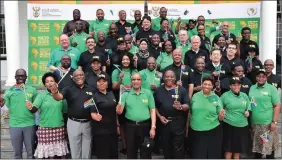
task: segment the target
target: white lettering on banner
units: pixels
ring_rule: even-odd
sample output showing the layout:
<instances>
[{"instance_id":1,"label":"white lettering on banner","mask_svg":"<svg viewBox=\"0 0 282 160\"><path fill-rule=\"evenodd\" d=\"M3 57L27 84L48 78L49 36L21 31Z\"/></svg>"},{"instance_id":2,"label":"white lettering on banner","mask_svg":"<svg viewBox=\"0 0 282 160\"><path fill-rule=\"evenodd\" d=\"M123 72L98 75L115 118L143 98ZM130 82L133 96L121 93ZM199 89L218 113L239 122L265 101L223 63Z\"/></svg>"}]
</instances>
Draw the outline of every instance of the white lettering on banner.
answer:
<instances>
[{"instance_id":1,"label":"white lettering on banner","mask_svg":"<svg viewBox=\"0 0 282 160\"><path fill-rule=\"evenodd\" d=\"M175 4L163 5L165 4L148 4L148 12L152 19L158 18L159 14L159 9L164 6L168 8L168 18L176 19L180 17L183 19L188 19L192 18L196 19L200 15L206 16L206 19L211 19L215 18L219 19L228 18L260 18L260 2L253 3L251 2L249 3L236 3L214 4ZM73 9L79 9L81 12L81 18L85 20L95 20L96 10L102 8L105 13L105 19L112 20L118 20L118 12L123 9L127 12L127 20L134 20L134 14L133 16L135 10L140 10L143 16L144 14L144 4L101 4L97 5L93 4L54 4L28 4L28 20L68 20L73 19L72 15Z\"/></svg>"}]
</instances>

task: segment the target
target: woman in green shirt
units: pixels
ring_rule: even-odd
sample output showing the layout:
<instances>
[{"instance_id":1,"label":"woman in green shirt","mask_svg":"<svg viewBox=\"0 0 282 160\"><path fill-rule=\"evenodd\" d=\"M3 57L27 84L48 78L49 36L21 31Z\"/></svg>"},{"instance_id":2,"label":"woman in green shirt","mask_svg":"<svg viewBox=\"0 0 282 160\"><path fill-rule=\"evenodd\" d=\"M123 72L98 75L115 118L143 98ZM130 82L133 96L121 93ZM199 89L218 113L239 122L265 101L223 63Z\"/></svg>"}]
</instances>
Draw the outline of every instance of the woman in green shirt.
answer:
<instances>
[{"instance_id":1,"label":"woman in green shirt","mask_svg":"<svg viewBox=\"0 0 282 160\"><path fill-rule=\"evenodd\" d=\"M225 111L223 110L222 103L219 97L212 91L214 84L214 78L210 76L206 76L208 77L203 78L202 87L202 91L199 92L193 95L191 103L191 113L189 137L190 137L192 158L199 159L220 159L222 155L222 128L219 122L224 119Z\"/></svg>"},{"instance_id":2,"label":"woman in green shirt","mask_svg":"<svg viewBox=\"0 0 282 160\"><path fill-rule=\"evenodd\" d=\"M168 40L164 42L162 46L163 50L159 56L158 55L157 62L157 67L160 72L162 72L165 68L173 63L173 61L172 54L174 49L176 49L176 43L175 45L174 41Z\"/></svg>"},{"instance_id":3,"label":"woman in green shirt","mask_svg":"<svg viewBox=\"0 0 282 160\"><path fill-rule=\"evenodd\" d=\"M267 75L265 70L259 70L256 76L257 83L251 87L249 93L249 97L251 100L252 113L250 119L251 117L252 139L253 139L252 150L255 154L255 158L260 160L265 153L267 159L274 159L274 151L279 148L279 138L277 129L276 125L279 117L280 111L280 98L278 94L277 89L272 85L267 82Z\"/></svg>"},{"instance_id":4,"label":"woman in green shirt","mask_svg":"<svg viewBox=\"0 0 282 160\"><path fill-rule=\"evenodd\" d=\"M36 98L32 105L30 102L27 107L30 111L30 112L34 113L38 110L40 110L39 115L40 118L39 123L39 127L37 131L38 143L34 156L38 158L53 158L56 156L65 156L69 152L68 150L67 143L65 137L65 132L63 116L64 105L64 101L56 101L53 97L50 91L52 86L58 82L56 77L53 73L49 72L43 75L42 80L43 84L47 89L39 94Z\"/></svg>"},{"instance_id":5,"label":"woman in green shirt","mask_svg":"<svg viewBox=\"0 0 282 160\"><path fill-rule=\"evenodd\" d=\"M223 150L225 153L225 158L228 159L234 158L235 159L240 159L240 153L247 153L248 149L248 120L247 118L249 115L250 104L248 96L244 92L240 92L241 86L241 82L239 77L232 77L229 82L231 90L225 93L221 96L221 102L222 100L224 110L226 111L223 126Z\"/></svg>"},{"instance_id":6,"label":"woman in green shirt","mask_svg":"<svg viewBox=\"0 0 282 160\"><path fill-rule=\"evenodd\" d=\"M121 86L123 86L126 88L131 88L131 77L134 73L138 73L138 72L134 66L134 64L133 55L129 53L125 53L121 56L120 57L119 61L121 65L122 66L116 66L116 68L113 72L112 75L113 91L116 97L116 99L119 99L119 91ZM122 139L123 148L120 152L124 154L126 154L126 146L124 130L125 122L124 112L123 114L118 116L119 121L120 125L120 132Z\"/></svg>"}]
</instances>

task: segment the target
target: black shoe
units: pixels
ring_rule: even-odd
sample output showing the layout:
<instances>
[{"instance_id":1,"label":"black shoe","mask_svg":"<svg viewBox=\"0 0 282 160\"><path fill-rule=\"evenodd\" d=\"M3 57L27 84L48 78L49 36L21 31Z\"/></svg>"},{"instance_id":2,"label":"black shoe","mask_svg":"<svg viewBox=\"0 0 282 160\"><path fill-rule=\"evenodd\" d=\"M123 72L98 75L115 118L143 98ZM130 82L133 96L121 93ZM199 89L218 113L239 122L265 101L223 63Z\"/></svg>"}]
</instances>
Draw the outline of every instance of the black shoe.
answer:
<instances>
[{"instance_id":1,"label":"black shoe","mask_svg":"<svg viewBox=\"0 0 282 160\"><path fill-rule=\"evenodd\" d=\"M119 152L125 155L127 151L127 150L123 148L123 150L122 148Z\"/></svg>"}]
</instances>

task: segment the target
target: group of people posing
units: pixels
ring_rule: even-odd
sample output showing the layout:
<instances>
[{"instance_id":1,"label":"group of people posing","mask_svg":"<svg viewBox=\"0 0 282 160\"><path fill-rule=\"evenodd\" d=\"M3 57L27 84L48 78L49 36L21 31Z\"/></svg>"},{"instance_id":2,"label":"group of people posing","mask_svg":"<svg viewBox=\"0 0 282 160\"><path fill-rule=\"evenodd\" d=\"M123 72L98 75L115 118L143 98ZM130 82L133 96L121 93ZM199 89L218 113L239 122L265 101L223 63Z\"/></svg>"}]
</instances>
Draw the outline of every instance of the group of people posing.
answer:
<instances>
[{"instance_id":1,"label":"group of people posing","mask_svg":"<svg viewBox=\"0 0 282 160\"><path fill-rule=\"evenodd\" d=\"M25 69L18 69L15 74L16 84L1 94L1 107L8 106L10 117L9 124L14 154L14 158L22 158L23 142L26 149L28 158L64 158L70 152L73 159L92 158L93 153L98 159L118 159L118 136L121 137L122 146L121 153L126 154L129 159L143 158L150 159L153 151L158 153L161 148L165 159L184 159L188 150L189 157L200 159L240 158L240 153L254 152L253 158L262 158L263 154L268 158L274 158L274 152L279 146L279 140L276 126L280 112L280 97L277 90L282 87L280 77L272 73L275 63L271 60L266 60L263 65L259 58L259 49L257 43L250 40L251 28L245 27L241 29L242 38L239 42L235 35L229 32L229 22L220 23L214 20L212 26L206 25L204 16L199 16L197 20L191 19L186 23L179 18L175 28L167 17L167 9L163 7L159 11L160 17L153 20L147 15L142 16L138 9L134 14L135 20L133 24L126 22L126 11L120 10L118 22L105 20L103 9L98 9L96 13L97 19L91 24L81 19L80 11L76 9L73 13L73 20L67 23L60 38L61 47L57 48L52 51L48 65L50 72L45 73L42 77L42 83L47 89L39 92L26 82L27 76ZM221 32L211 41L210 34L215 31ZM39 114L39 124L35 122L35 114Z\"/></svg>"}]
</instances>

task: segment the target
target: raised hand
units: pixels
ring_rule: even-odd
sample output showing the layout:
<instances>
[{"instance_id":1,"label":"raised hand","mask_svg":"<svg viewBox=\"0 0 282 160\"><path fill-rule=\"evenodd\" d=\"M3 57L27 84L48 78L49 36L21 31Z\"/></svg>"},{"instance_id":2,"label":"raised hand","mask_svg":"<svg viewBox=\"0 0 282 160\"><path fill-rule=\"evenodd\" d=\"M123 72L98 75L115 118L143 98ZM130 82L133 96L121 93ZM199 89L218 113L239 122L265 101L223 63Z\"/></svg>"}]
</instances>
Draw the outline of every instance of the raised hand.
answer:
<instances>
[{"instance_id":1,"label":"raised hand","mask_svg":"<svg viewBox=\"0 0 282 160\"><path fill-rule=\"evenodd\" d=\"M117 114L122 114L123 110L123 108L121 104L119 104L116 106L116 110Z\"/></svg>"}]
</instances>

